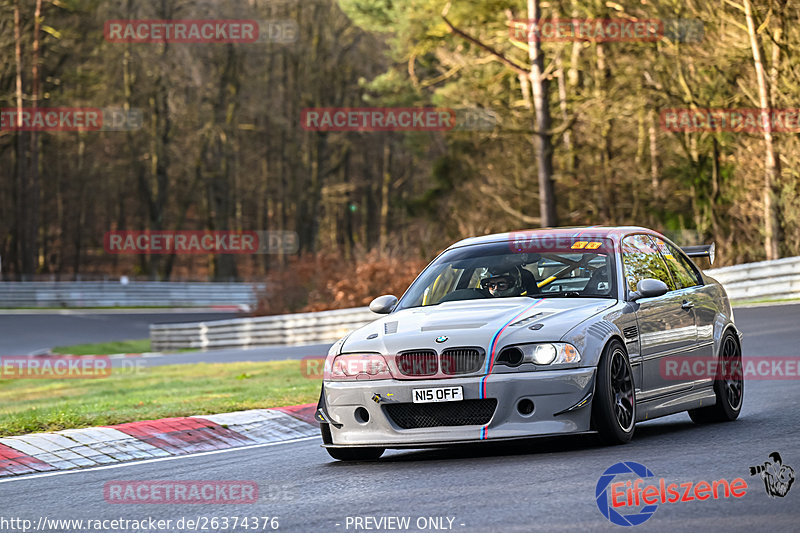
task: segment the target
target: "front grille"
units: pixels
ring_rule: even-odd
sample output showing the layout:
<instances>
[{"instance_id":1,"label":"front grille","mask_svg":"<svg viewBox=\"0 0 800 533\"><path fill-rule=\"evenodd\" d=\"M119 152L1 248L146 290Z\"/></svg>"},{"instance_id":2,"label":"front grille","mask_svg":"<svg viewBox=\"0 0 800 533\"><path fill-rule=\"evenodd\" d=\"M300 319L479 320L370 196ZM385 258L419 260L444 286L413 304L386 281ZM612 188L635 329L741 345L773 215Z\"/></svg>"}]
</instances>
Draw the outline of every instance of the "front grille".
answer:
<instances>
[{"instance_id":1,"label":"front grille","mask_svg":"<svg viewBox=\"0 0 800 533\"><path fill-rule=\"evenodd\" d=\"M399 372L406 376L430 376L435 375L438 371L438 364L436 354L433 350L420 350L416 351L402 353L397 355L396 360Z\"/></svg>"},{"instance_id":2,"label":"front grille","mask_svg":"<svg viewBox=\"0 0 800 533\"><path fill-rule=\"evenodd\" d=\"M497 399L476 399L451 402L418 404L410 403L384 404L383 409L390 420L403 429L427 428L445 426L486 425L490 421L497 406Z\"/></svg>"},{"instance_id":3,"label":"front grille","mask_svg":"<svg viewBox=\"0 0 800 533\"><path fill-rule=\"evenodd\" d=\"M484 362L484 358L483 351L476 348L451 348L444 350L441 356L441 368L443 373L448 375L467 374L477 372Z\"/></svg>"}]
</instances>

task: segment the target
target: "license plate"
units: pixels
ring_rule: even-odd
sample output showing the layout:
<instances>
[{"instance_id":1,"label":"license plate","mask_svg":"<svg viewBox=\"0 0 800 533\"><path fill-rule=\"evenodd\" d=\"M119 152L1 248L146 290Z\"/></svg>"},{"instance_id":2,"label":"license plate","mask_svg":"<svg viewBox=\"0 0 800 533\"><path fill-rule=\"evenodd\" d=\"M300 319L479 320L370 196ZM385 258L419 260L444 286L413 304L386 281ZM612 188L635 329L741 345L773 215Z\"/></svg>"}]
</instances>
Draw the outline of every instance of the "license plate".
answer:
<instances>
[{"instance_id":1,"label":"license plate","mask_svg":"<svg viewBox=\"0 0 800 533\"><path fill-rule=\"evenodd\" d=\"M438 402L459 401L463 400L463 390L461 386L455 387L443 387L419 389L412 389L412 399L413 403L427 403Z\"/></svg>"}]
</instances>

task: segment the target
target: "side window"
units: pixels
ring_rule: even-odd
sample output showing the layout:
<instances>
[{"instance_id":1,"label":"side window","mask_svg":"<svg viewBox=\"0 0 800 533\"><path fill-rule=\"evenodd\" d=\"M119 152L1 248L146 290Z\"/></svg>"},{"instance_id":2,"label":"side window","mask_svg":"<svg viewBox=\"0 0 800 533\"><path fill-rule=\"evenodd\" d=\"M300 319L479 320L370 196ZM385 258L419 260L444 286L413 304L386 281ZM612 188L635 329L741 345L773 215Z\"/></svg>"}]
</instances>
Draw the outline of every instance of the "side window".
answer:
<instances>
[{"instance_id":1,"label":"side window","mask_svg":"<svg viewBox=\"0 0 800 533\"><path fill-rule=\"evenodd\" d=\"M639 281L646 278L657 279L664 282L671 290L675 289L673 281L661 256L655 246L654 242L646 235L631 235L622 240L622 253L626 283L630 291L635 291Z\"/></svg>"},{"instance_id":2,"label":"side window","mask_svg":"<svg viewBox=\"0 0 800 533\"><path fill-rule=\"evenodd\" d=\"M701 283L696 273L686 261L682 254L672 246L660 239L656 239L656 243L658 248L665 260L674 279L678 289L686 288L700 285Z\"/></svg>"},{"instance_id":3,"label":"side window","mask_svg":"<svg viewBox=\"0 0 800 533\"><path fill-rule=\"evenodd\" d=\"M684 254L679 251L675 254L676 256L690 274L691 278L693 281L692 286L704 285L704 283L701 276L698 271L698 269Z\"/></svg>"}]
</instances>

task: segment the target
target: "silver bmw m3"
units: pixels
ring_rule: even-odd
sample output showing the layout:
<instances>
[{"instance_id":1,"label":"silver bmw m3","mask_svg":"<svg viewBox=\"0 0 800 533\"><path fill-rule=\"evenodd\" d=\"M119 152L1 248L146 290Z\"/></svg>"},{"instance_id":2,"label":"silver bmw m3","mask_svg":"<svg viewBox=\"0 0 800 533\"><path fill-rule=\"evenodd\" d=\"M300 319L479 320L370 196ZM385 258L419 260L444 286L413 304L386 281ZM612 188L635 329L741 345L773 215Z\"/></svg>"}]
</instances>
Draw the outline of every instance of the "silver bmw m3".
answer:
<instances>
[{"instance_id":1,"label":"silver bmw m3","mask_svg":"<svg viewBox=\"0 0 800 533\"><path fill-rule=\"evenodd\" d=\"M690 257L706 256L713 261L714 245L680 248L659 233L640 227L536 229L467 239L451 245L423 271L399 300L390 294L376 298L369 307L375 312L387 315L335 342L328 355L317 413L324 446L333 458L341 460L375 460L388 448L416 448L561 434L596 433L607 444L625 443L632 438L636 422L685 411L698 423L735 420L741 410L744 388L741 367L741 335L736 328L730 303L722 286L699 269ZM697 361L717 363L727 371L695 375L668 371Z\"/></svg>"}]
</instances>

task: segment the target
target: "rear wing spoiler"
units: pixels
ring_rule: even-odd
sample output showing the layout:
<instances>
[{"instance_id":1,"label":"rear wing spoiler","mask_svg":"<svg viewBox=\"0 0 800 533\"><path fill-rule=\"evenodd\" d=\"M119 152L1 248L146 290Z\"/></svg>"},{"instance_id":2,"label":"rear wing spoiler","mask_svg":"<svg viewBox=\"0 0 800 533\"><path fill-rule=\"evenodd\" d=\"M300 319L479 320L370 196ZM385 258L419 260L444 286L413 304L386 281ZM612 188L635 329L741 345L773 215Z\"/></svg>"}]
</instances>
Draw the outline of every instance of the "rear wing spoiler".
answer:
<instances>
[{"instance_id":1,"label":"rear wing spoiler","mask_svg":"<svg viewBox=\"0 0 800 533\"><path fill-rule=\"evenodd\" d=\"M687 246L681 248L688 256L692 258L699 257L708 257L711 264L715 263L714 262L715 256L715 242L709 245Z\"/></svg>"}]
</instances>

